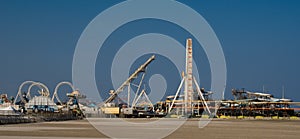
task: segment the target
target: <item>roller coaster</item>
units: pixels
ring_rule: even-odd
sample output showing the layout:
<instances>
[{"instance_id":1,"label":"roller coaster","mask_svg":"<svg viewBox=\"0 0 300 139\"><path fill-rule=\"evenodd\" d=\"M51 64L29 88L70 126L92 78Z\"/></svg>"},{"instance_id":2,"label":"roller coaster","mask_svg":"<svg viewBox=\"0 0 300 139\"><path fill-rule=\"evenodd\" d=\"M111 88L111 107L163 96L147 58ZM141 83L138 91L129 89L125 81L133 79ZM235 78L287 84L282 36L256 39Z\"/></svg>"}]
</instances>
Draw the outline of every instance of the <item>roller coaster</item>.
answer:
<instances>
[{"instance_id":1,"label":"roller coaster","mask_svg":"<svg viewBox=\"0 0 300 139\"><path fill-rule=\"evenodd\" d=\"M44 84L40 82L34 81L24 81L19 87L17 94L13 102L15 108L19 110L24 113L32 113L32 112L36 113L40 112L47 113L51 112L62 113L68 113L68 111L77 116L82 115L77 98L79 94L78 92L70 82L64 81L57 84L54 90L52 97L50 99L50 92L47 86ZM66 95L69 99L69 101L65 103L63 103L59 97L58 93L58 89L63 85L67 85L71 88L72 92L73 93L66 93ZM38 87L40 96L36 96L32 97L31 95L32 91L32 88L36 86L37 87ZM22 93L22 89L27 85L28 86L27 91ZM57 103L55 103L55 102L55 97L57 101Z\"/></svg>"}]
</instances>

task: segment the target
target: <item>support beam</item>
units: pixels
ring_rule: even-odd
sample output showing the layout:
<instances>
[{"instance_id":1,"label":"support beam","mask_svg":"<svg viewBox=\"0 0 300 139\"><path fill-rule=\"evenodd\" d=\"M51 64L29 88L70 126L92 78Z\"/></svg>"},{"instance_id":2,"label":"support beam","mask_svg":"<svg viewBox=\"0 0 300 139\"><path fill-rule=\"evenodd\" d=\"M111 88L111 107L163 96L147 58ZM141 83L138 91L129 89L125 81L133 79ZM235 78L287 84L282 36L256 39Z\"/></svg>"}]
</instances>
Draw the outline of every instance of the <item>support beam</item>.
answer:
<instances>
[{"instance_id":1,"label":"support beam","mask_svg":"<svg viewBox=\"0 0 300 139\"><path fill-rule=\"evenodd\" d=\"M133 104L137 103L136 102L136 98L137 100L138 93L141 87L142 83L144 79L145 73L147 72L144 72L141 79L137 89L135 93L135 96L132 103L132 105L131 109L134 105Z\"/></svg>"},{"instance_id":2,"label":"support beam","mask_svg":"<svg viewBox=\"0 0 300 139\"><path fill-rule=\"evenodd\" d=\"M155 55L153 55L142 65L132 74L126 79L118 89L115 90L117 91L114 91L108 99L104 101L106 103L104 104L109 103L112 101L116 98L118 94L122 92L125 86L129 85L130 82L137 77L139 73L144 72L147 66L155 59Z\"/></svg>"},{"instance_id":3,"label":"support beam","mask_svg":"<svg viewBox=\"0 0 300 139\"><path fill-rule=\"evenodd\" d=\"M175 101L180 91L185 80L185 77L183 77L179 86L176 93L174 98L172 102L170 107L169 108L168 112L170 113L170 111L171 111Z\"/></svg>"},{"instance_id":4,"label":"support beam","mask_svg":"<svg viewBox=\"0 0 300 139\"><path fill-rule=\"evenodd\" d=\"M196 87L198 94L201 98L203 100L202 103L204 103L206 109L209 114L211 115L211 113L208 106L206 100L205 102L205 98L204 98L199 86L195 78L193 78L194 83Z\"/></svg>"}]
</instances>

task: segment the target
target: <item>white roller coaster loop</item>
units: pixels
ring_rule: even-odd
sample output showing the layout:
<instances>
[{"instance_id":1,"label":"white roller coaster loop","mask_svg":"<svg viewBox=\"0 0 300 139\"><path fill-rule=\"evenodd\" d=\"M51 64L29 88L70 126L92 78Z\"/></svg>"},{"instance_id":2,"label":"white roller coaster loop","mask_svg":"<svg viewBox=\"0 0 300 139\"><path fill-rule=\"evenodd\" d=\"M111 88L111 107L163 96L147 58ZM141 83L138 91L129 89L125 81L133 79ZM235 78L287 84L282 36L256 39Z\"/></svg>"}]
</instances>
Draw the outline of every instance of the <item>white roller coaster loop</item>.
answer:
<instances>
[{"instance_id":1,"label":"white roller coaster loop","mask_svg":"<svg viewBox=\"0 0 300 139\"><path fill-rule=\"evenodd\" d=\"M55 88L52 98L52 100L53 102L55 97L59 103L62 104L62 103L57 94L58 90L58 88L62 85L69 85L71 87L72 91L75 91L75 89L72 83L65 81L58 83L56 87Z\"/></svg>"},{"instance_id":2,"label":"white roller coaster loop","mask_svg":"<svg viewBox=\"0 0 300 139\"><path fill-rule=\"evenodd\" d=\"M24 81L19 87L17 94L14 101L14 104L16 104L18 97L20 97L21 101L25 101L24 100L22 96L22 92L21 91L24 85L28 84L32 84L36 82L34 81Z\"/></svg>"},{"instance_id":3,"label":"white roller coaster loop","mask_svg":"<svg viewBox=\"0 0 300 139\"><path fill-rule=\"evenodd\" d=\"M41 89L45 90L45 94L46 92L45 96L49 96L50 94L50 92L47 86L42 83L38 82L34 82L36 83L32 83L29 87L27 93L27 95L26 96L31 99L31 95L30 95L32 87L36 86L40 87L38 88Z\"/></svg>"}]
</instances>

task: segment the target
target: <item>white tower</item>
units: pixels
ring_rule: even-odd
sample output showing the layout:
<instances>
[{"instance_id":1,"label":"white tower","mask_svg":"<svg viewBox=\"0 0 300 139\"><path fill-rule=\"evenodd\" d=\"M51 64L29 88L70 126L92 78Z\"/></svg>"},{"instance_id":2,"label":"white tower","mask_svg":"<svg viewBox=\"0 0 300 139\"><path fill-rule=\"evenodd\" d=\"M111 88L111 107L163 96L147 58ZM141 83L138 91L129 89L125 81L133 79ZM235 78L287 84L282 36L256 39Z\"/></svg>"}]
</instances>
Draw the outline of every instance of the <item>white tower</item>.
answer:
<instances>
[{"instance_id":1,"label":"white tower","mask_svg":"<svg viewBox=\"0 0 300 139\"><path fill-rule=\"evenodd\" d=\"M185 72L186 70L186 76L184 92L185 99L185 113L187 114L191 114L192 109L193 93L193 78L192 65L193 61L192 44L192 39L190 38L186 40L186 67Z\"/></svg>"},{"instance_id":2,"label":"white tower","mask_svg":"<svg viewBox=\"0 0 300 139\"><path fill-rule=\"evenodd\" d=\"M205 109L210 115L211 113L207 104L205 100L198 84L196 80L193 76L192 67L193 61L192 42L192 38L191 40L190 38L186 40L186 68L185 70L186 74L183 73L181 82L178 88L174 98L169 108L168 112L172 112L171 111L182 87L184 87L184 110L184 115L188 117L192 115L193 111L193 94L194 92L193 85L195 85L198 95L201 99L201 102Z\"/></svg>"}]
</instances>

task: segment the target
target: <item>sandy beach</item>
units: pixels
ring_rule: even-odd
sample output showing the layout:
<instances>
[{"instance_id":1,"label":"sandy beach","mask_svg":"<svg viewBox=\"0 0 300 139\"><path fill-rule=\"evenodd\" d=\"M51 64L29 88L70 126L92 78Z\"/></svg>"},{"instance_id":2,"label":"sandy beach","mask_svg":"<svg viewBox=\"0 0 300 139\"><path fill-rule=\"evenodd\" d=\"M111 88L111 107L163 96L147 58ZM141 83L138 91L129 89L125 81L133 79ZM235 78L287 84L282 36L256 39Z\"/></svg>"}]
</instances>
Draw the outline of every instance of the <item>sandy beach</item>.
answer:
<instances>
[{"instance_id":1,"label":"sandy beach","mask_svg":"<svg viewBox=\"0 0 300 139\"><path fill-rule=\"evenodd\" d=\"M291 138L298 139L300 135L300 120L214 120L209 123L206 127L202 128L198 128L198 120L188 120L181 127L171 134L166 137L166 139L181 138L224 138L268 138L272 139L281 138ZM76 121L50 122L35 123L27 124L21 124L1 125L0 132L0 138L7 139L13 139L20 138L24 139L37 138L58 138L79 138L77 139L86 138L109 138L95 128L86 120L78 120ZM137 122L140 122L144 120L138 119L136 120L130 119Z\"/></svg>"}]
</instances>

